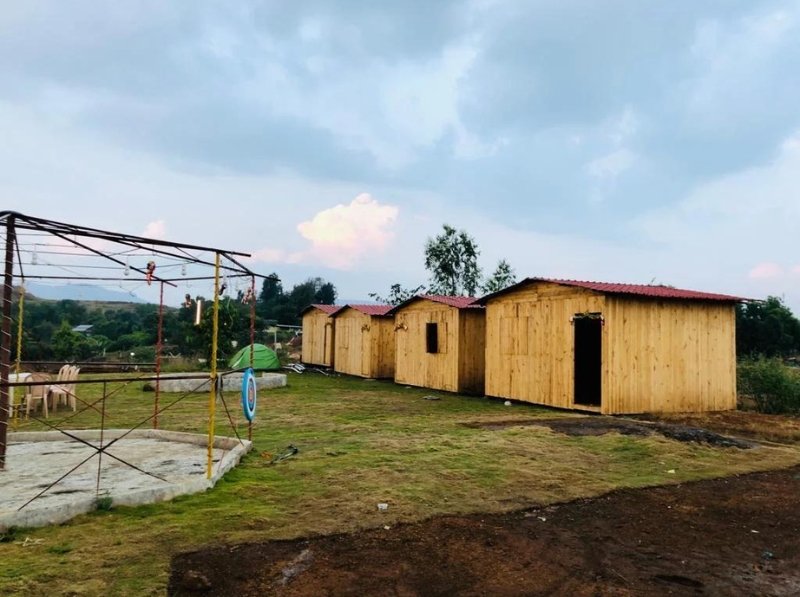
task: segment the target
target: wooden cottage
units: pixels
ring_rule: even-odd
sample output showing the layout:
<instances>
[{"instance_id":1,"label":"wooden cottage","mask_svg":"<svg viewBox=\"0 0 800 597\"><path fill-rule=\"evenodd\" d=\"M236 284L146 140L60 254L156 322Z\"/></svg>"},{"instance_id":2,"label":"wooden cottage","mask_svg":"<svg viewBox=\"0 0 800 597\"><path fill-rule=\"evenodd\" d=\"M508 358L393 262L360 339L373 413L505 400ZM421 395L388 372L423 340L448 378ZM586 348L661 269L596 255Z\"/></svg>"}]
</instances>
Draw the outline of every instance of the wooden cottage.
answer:
<instances>
[{"instance_id":1,"label":"wooden cottage","mask_svg":"<svg viewBox=\"0 0 800 597\"><path fill-rule=\"evenodd\" d=\"M394 315L395 343L395 382L404 384L454 392L484 395L485 311L482 306L474 304L475 298L432 295L415 296L391 310Z\"/></svg>"},{"instance_id":2,"label":"wooden cottage","mask_svg":"<svg viewBox=\"0 0 800 597\"><path fill-rule=\"evenodd\" d=\"M732 409L736 408L735 305L741 298L658 286L601 283L530 278L499 292L485 296L479 302L486 306L486 394L562 408L593 411L608 414L655 412L696 412Z\"/></svg>"},{"instance_id":3,"label":"wooden cottage","mask_svg":"<svg viewBox=\"0 0 800 597\"><path fill-rule=\"evenodd\" d=\"M333 315L335 326L334 347L334 370L341 373L369 378L390 378L394 377L395 351L393 317L387 313L392 307L388 305L370 305L348 304L336 311Z\"/></svg>"},{"instance_id":4,"label":"wooden cottage","mask_svg":"<svg viewBox=\"0 0 800 597\"><path fill-rule=\"evenodd\" d=\"M333 367L334 349L334 321L332 317L333 313L341 307L333 305L312 304L301 312L302 320L302 349L301 358L303 363L327 367Z\"/></svg>"}]
</instances>

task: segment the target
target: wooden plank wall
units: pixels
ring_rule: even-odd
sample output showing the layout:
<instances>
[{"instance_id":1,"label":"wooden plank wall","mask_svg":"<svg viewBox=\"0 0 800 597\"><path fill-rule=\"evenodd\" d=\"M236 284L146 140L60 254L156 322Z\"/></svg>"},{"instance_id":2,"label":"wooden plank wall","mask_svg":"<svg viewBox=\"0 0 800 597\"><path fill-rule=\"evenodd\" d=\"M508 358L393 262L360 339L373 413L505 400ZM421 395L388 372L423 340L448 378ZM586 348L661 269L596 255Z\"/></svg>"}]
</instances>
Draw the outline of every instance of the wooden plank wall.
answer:
<instances>
[{"instance_id":1,"label":"wooden plank wall","mask_svg":"<svg viewBox=\"0 0 800 597\"><path fill-rule=\"evenodd\" d=\"M464 309L459 311L459 338L458 391L463 393L480 395L484 395L485 368L486 318L484 309Z\"/></svg>"},{"instance_id":2,"label":"wooden plank wall","mask_svg":"<svg viewBox=\"0 0 800 597\"><path fill-rule=\"evenodd\" d=\"M417 300L398 311L395 317L396 367L395 372L395 382L403 384L454 392L460 391L458 374L459 352L459 314L456 308L429 300ZM438 323L439 353L428 353L426 349L426 323Z\"/></svg>"},{"instance_id":3,"label":"wooden plank wall","mask_svg":"<svg viewBox=\"0 0 800 597\"><path fill-rule=\"evenodd\" d=\"M361 329L370 324L370 317L350 308L346 308L335 317L334 354L334 370L341 373L366 377L370 377L370 365L369 334Z\"/></svg>"},{"instance_id":4,"label":"wooden plank wall","mask_svg":"<svg viewBox=\"0 0 800 597\"><path fill-rule=\"evenodd\" d=\"M536 283L490 300L486 309L486 364L485 385L486 395L513 399L564 408L573 408L574 386L574 329L569 319L577 313L604 311L605 296L587 290L546 283ZM603 330L603 350L605 351L607 326ZM607 377L604 358L603 378Z\"/></svg>"},{"instance_id":5,"label":"wooden plank wall","mask_svg":"<svg viewBox=\"0 0 800 597\"><path fill-rule=\"evenodd\" d=\"M370 378L390 378L394 376L395 357L393 317L371 317L351 308L347 308L335 316L334 352L334 370L341 373Z\"/></svg>"},{"instance_id":6,"label":"wooden plank wall","mask_svg":"<svg viewBox=\"0 0 800 597\"><path fill-rule=\"evenodd\" d=\"M602 313L605 321L602 332L602 414L616 414L651 412L697 412L732 409L736 406L735 318L734 305L700 301L660 301L651 299L607 297L588 290L544 283L537 283L489 301L486 312L486 394L564 408L574 408L574 328L569 319L576 314L587 312Z\"/></svg>"},{"instance_id":7,"label":"wooden plank wall","mask_svg":"<svg viewBox=\"0 0 800 597\"><path fill-rule=\"evenodd\" d=\"M395 373L395 340L394 317L370 317L370 336L371 368L369 377L378 379L393 378Z\"/></svg>"},{"instance_id":8,"label":"wooden plank wall","mask_svg":"<svg viewBox=\"0 0 800 597\"><path fill-rule=\"evenodd\" d=\"M664 412L696 412L735 409L736 399L735 311L733 305L699 301L661 301L608 297L605 327L609 330L606 356L611 374L605 377L603 412L614 413Z\"/></svg>"},{"instance_id":9,"label":"wooden plank wall","mask_svg":"<svg viewBox=\"0 0 800 597\"><path fill-rule=\"evenodd\" d=\"M332 366L333 360L334 346L333 342L334 332L334 322L332 318L322 311L317 309L311 309L303 315L302 326L303 330L302 361L308 364L326 366Z\"/></svg>"}]
</instances>

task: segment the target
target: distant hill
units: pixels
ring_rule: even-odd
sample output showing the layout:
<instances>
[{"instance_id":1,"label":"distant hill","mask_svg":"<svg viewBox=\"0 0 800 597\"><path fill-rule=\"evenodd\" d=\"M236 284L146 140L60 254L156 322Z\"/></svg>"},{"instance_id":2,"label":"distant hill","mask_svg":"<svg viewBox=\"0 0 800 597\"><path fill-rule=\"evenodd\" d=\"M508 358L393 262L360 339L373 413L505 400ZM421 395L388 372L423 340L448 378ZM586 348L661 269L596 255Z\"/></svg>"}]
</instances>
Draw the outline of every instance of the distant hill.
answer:
<instances>
[{"instance_id":1,"label":"distant hill","mask_svg":"<svg viewBox=\"0 0 800 597\"><path fill-rule=\"evenodd\" d=\"M54 286L28 282L26 286L26 293L45 300L66 300L112 302L141 303L147 302L132 293L105 288L88 284L69 284Z\"/></svg>"}]
</instances>

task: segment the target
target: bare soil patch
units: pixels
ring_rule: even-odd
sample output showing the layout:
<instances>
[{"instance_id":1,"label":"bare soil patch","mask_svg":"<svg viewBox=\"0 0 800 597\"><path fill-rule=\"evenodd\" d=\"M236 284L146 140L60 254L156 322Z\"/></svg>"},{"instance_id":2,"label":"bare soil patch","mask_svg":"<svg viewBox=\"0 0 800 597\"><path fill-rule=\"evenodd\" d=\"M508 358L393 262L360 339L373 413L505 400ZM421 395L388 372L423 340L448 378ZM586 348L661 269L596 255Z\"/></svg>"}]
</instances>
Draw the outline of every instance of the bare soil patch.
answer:
<instances>
[{"instance_id":1,"label":"bare soil patch","mask_svg":"<svg viewBox=\"0 0 800 597\"><path fill-rule=\"evenodd\" d=\"M785 470L639 490L619 490L601 497L507 514L436 517L427 521L352 534L234 546L219 546L174 557L169 586L169 595L279 595L283 596L356 595L592 595L800 595L800 509L796 508L800 487L800 466Z\"/></svg>"},{"instance_id":2,"label":"bare soil patch","mask_svg":"<svg viewBox=\"0 0 800 597\"><path fill-rule=\"evenodd\" d=\"M622 418L599 416L588 416L584 417L566 417L547 419L540 418L524 420L494 421L486 423L468 423L467 426L491 430L498 430L514 426L545 426L554 431L573 436L597 436L615 432L625 435L646 436L656 433L677 441L704 443L719 447L734 447L744 449L754 447L754 443L731 437L724 436L708 430L674 423L641 421Z\"/></svg>"},{"instance_id":3,"label":"bare soil patch","mask_svg":"<svg viewBox=\"0 0 800 597\"><path fill-rule=\"evenodd\" d=\"M764 414L751 411L736 410L710 413L684 414L642 415L642 419L657 421L673 424L680 424L708 429L723 434L728 434L746 438L783 443L793 443L800 442L800 417L796 416Z\"/></svg>"}]
</instances>

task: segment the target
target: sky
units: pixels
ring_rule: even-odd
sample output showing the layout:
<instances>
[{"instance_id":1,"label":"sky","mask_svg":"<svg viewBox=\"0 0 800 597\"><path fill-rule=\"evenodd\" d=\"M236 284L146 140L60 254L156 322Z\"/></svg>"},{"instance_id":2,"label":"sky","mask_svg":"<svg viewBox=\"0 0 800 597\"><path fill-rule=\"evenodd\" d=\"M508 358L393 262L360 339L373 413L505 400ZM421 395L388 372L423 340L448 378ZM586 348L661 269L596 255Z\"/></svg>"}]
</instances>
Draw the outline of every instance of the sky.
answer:
<instances>
[{"instance_id":1,"label":"sky","mask_svg":"<svg viewBox=\"0 0 800 597\"><path fill-rule=\"evenodd\" d=\"M313 275L334 282L341 297L353 300L384 292L395 282L412 287L425 282L423 244L446 223L467 230L481 248L480 264L487 274L505 257L520 277L535 276L636 283L658 283L760 299L777 294L798 314L800 309L800 0L772 1L508 0L368 2L355 0L288 2L119 0L99 7L94 1L7 2L0 14L0 193L5 209L77 224L253 253L249 265L261 273L278 272L286 288Z\"/></svg>"}]
</instances>

